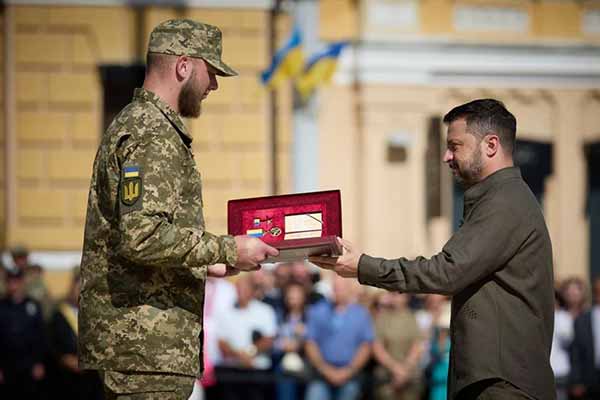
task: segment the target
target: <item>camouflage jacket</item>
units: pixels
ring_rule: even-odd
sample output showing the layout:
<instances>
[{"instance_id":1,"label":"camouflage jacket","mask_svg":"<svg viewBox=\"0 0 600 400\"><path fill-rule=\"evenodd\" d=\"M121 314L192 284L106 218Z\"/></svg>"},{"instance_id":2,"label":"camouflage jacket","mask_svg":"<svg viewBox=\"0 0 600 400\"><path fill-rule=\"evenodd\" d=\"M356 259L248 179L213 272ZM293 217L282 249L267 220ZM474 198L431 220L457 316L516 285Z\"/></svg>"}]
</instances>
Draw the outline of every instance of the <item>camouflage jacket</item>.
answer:
<instances>
[{"instance_id":1,"label":"camouflage jacket","mask_svg":"<svg viewBox=\"0 0 600 400\"><path fill-rule=\"evenodd\" d=\"M85 369L168 372L197 376L201 365L201 338L205 281L207 265L218 263L236 264L236 244L231 236L216 236L205 231L202 207L201 180L190 147L192 139L178 114L154 94L143 89L136 89L133 100L116 116L103 137L95 158L88 202L82 263L79 326L80 364Z\"/></svg>"}]
</instances>

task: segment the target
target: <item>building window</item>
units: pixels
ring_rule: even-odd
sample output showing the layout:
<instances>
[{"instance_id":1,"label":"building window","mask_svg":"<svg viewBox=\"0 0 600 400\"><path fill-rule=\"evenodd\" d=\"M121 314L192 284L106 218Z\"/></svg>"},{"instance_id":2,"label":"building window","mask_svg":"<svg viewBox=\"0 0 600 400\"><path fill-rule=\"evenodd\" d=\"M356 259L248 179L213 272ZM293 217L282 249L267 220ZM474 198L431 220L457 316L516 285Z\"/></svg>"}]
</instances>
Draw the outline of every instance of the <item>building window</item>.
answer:
<instances>
[{"instance_id":1,"label":"building window","mask_svg":"<svg viewBox=\"0 0 600 400\"><path fill-rule=\"evenodd\" d=\"M105 65L99 67L101 80L103 88L103 131L106 131L107 127L118 113L132 100L134 89L142 86L145 73L145 66L142 64L136 64L127 66L119 65Z\"/></svg>"}]
</instances>

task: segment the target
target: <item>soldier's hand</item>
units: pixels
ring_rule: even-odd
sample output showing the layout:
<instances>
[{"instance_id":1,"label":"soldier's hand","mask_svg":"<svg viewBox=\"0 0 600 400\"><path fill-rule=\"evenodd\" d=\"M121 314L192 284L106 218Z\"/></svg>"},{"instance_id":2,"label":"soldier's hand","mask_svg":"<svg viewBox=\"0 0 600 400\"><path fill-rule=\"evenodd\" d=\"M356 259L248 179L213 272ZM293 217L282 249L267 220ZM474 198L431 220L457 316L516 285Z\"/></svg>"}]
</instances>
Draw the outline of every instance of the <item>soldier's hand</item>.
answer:
<instances>
[{"instance_id":1,"label":"soldier's hand","mask_svg":"<svg viewBox=\"0 0 600 400\"><path fill-rule=\"evenodd\" d=\"M241 270L253 270L260 266L260 263L264 261L269 256L277 256L280 252L276 249L268 245L259 239L254 237L241 235L234 237L236 243L238 260L234 267Z\"/></svg>"},{"instance_id":2,"label":"soldier's hand","mask_svg":"<svg viewBox=\"0 0 600 400\"><path fill-rule=\"evenodd\" d=\"M227 266L224 264L217 264L213 265L208 265L208 276L217 278L221 278L225 277L232 276L239 274L240 270L231 266Z\"/></svg>"}]
</instances>

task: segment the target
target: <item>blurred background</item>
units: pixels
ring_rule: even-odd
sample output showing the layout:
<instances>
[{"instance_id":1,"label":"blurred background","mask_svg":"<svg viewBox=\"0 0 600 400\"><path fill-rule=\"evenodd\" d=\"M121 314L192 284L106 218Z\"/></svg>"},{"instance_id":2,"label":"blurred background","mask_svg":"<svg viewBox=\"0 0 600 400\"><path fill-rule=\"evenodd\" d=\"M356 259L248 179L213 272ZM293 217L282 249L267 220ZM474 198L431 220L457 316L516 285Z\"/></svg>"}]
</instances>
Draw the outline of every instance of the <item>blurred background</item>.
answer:
<instances>
[{"instance_id":1,"label":"blurred background","mask_svg":"<svg viewBox=\"0 0 600 400\"><path fill-rule=\"evenodd\" d=\"M445 130L440 118L453 107L476 98L490 97L502 100L518 120L516 160L544 211L553 242L557 285L574 281L588 301L591 279L600 276L600 0L323 0L319 1L233 0L8 0L0 3L0 244L5 266L12 268L22 254L47 299L58 299L72 292L72 269L80 260L89 180L96 148L107 124L131 98L133 89L142 83L148 36L155 25L169 18L185 17L220 26L224 36L224 60L240 72L240 77L219 80L220 88L205 101L200 119L186 121L194 137L193 148L203 179L204 209L209 232L227 233L226 205L228 199L341 188L343 211L344 237L358 244L365 252L386 257L431 255L438 251L458 225L462 215L461 193L441 160L445 146ZM261 74L272 66L275 53L285 54L296 30L307 67L276 82L261 80ZM339 53L326 55L334 67L314 80L308 91L297 87L312 60L335 43L344 43ZM428 301L415 297L416 308ZM321 291L326 296L331 293L331 284Z\"/></svg>"}]
</instances>

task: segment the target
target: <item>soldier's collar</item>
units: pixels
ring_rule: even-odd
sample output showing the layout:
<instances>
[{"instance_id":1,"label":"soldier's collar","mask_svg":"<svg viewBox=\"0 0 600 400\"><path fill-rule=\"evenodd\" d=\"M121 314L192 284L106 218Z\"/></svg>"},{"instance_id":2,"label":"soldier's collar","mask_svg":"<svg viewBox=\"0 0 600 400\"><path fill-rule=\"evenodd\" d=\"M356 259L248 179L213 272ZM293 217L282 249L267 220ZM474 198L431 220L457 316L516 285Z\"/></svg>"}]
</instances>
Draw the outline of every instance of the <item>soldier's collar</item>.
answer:
<instances>
[{"instance_id":1,"label":"soldier's collar","mask_svg":"<svg viewBox=\"0 0 600 400\"><path fill-rule=\"evenodd\" d=\"M193 140L186 127L180 115L176 112L156 94L143 88L136 88L134 92L134 99L137 99L150 102L157 107L176 128L180 134L185 144L189 146Z\"/></svg>"}]
</instances>

